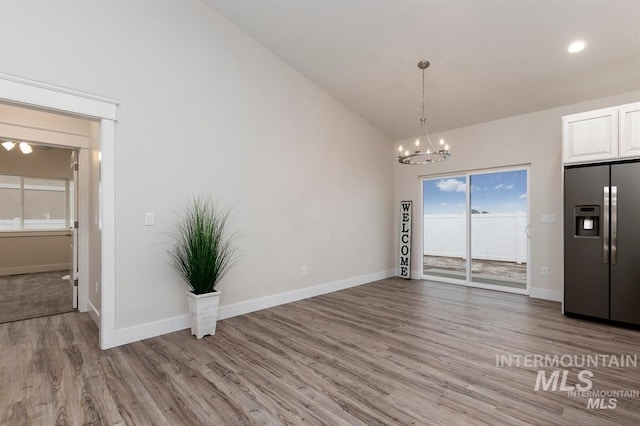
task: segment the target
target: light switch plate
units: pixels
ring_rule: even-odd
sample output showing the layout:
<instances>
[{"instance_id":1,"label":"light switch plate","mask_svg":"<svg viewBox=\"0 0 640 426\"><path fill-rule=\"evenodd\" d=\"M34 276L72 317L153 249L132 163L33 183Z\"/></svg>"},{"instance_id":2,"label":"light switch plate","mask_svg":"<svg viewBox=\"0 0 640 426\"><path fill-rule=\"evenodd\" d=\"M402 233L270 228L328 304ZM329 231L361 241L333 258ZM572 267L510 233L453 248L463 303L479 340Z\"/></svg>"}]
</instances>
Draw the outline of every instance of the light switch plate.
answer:
<instances>
[{"instance_id":1,"label":"light switch plate","mask_svg":"<svg viewBox=\"0 0 640 426\"><path fill-rule=\"evenodd\" d=\"M541 216L541 223L551 224L556 223L556 215L554 214L544 214L542 215Z\"/></svg>"},{"instance_id":2,"label":"light switch plate","mask_svg":"<svg viewBox=\"0 0 640 426\"><path fill-rule=\"evenodd\" d=\"M145 214L145 226L154 226L155 224L155 220L154 213L149 212Z\"/></svg>"}]
</instances>

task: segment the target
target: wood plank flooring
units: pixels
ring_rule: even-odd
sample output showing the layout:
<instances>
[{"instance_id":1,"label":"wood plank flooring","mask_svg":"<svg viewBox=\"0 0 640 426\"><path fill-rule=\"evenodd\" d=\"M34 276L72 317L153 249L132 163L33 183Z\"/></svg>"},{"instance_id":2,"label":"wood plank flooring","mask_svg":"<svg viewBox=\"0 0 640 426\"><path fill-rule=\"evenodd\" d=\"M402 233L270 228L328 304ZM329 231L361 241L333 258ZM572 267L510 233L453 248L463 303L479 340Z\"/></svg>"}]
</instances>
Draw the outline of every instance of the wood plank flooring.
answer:
<instances>
[{"instance_id":1,"label":"wood plank flooring","mask_svg":"<svg viewBox=\"0 0 640 426\"><path fill-rule=\"evenodd\" d=\"M105 351L97 349L97 329L86 314L72 313L0 325L0 424L16 425L84 424L175 425L291 424L368 425L395 424L434 425L478 424L611 425L640 425L640 398L618 398L616 409L587 409L585 398L569 397L566 392L534 391L538 368L496 367L496 354L639 354L639 331L563 317L558 303L530 299L525 296L440 284L393 278L219 322L216 335L197 340L186 330ZM593 390L640 390L640 368L593 367ZM578 368L572 368L568 384L576 384Z\"/></svg>"},{"instance_id":2,"label":"wood plank flooring","mask_svg":"<svg viewBox=\"0 0 640 426\"><path fill-rule=\"evenodd\" d=\"M69 280L62 280L63 276L69 274L68 270L5 276L0 276L0 323L69 312L73 310L72 302L73 290Z\"/></svg>"}]
</instances>

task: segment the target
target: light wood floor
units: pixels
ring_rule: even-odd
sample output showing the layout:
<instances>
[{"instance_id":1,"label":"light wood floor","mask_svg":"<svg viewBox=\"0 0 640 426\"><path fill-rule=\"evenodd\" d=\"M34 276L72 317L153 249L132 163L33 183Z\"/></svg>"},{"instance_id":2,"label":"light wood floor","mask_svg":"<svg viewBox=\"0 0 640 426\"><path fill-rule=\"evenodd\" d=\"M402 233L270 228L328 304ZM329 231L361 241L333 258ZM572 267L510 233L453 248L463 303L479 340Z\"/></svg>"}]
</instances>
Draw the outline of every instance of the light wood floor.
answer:
<instances>
[{"instance_id":1,"label":"light wood floor","mask_svg":"<svg viewBox=\"0 0 640 426\"><path fill-rule=\"evenodd\" d=\"M73 311L72 302L73 290L69 280L62 280L63 275L69 274L68 270L25 274L0 277L0 323L56 314Z\"/></svg>"},{"instance_id":2,"label":"light wood floor","mask_svg":"<svg viewBox=\"0 0 640 426\"><path fill-rule=\"evenodd\" d=\"M640 424L640 398L620 398L614 410L587 410L585 399L571 398L562 392L534 391L537 368L496 368L496 354L638 354L640 332L561 316L558 303L530 299L524 296L442 284L390 279L218 322L217 334L198 341L187 330L104 351L97 350L97 329L86 314L72 313L0 325L0 424L110 424L153 425L307 424L353 425L396 424L444 425L467 424L578 424L583 425ZM640 369L593 368L593 390L612 389L636 390L640 388ZM576 383L575 368L569 382Z\"/></svg>"}]
</instances>

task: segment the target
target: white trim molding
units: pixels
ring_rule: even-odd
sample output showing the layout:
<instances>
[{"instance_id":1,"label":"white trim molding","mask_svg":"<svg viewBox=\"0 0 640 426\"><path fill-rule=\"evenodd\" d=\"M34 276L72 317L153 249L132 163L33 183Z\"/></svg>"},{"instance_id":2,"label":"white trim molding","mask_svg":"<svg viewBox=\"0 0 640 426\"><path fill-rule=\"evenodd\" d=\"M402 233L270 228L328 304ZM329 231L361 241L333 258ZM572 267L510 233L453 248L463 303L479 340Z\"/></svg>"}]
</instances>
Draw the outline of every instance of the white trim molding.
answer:
<instances>
[{"instance_id":1,"label":"white trim molding","mask_svg":"<svg viewBox=\"0 0 640 426\"><path fill-rule=\"evenodd\" d=\"M100 313L98 309L92 304L90 300L87 301L89 315L98 328L100 327Z\"/></svg>"},{"instance_id":2,"label":"white trim molding","mask_svg":"<svg viewBox=\"0 0 640 426\"><path fill-rule=\"evenodd\" d=\"M219 307L218 321L272 307L329 293L369 283L394 276L394 270L389 270L313 286L265 297L253 299L243 302ZM115 330L115 346L122 345L157 336L190 328L188 313L170 318Z\"/></svg>"},{"instance_id":3,"label":"white trim molding","mask_svg":"<svg viewBox=\"0 0 640 426\"><path fill-rule=\"evenodd\" d=\"M162 335L182 330L190 327L189 315L186 314L160 320L123 328L115 330L115 344L112 346L119 346Z\"/></svg>"},{"instance_id":4,"label":"white trim molding","mask_svg":"<svg viewBox=\"0 0 640 426\"><path fill-rule=\"evenodd\" d=\"M297 301L369 283L394 276L393 271L389 270L370 274L313 286L265 297L250 300L230 305L220 306L219 319L224 319L280 305Z\"/></svg>"},{"instance_id":5,"label":"white trim molding","mask_svg":"<svg viewBox=\"0 0 640 426\"><path fill-rule=\"evenodd\" d=\"M100 311L101 315L100 336L100 345L103 350L115 346L116 314L116 255L115 242L116 234L115 229L116 225L115 220L115 166L115 121L102 119L100 128L101 176L102 187L98 221L101 232L101 302Z\"/></svg>"},{"instance_id":6,"label":"white trim molding","mask_svg":"<svg viewBox=\"0 0 640 426\"><path fill-rule=\"evenodd\" d=\"M117 120L117 109L118 101L47 84L33 81L10 75L0 73L0 99L33 106L102 119Z\"/></svg>"},{"instance_id":7,"label":"white trim molding","mask_svg":"<svg viewBox=\"0 0 640 426\"><path fill-rule=\"evenodd\" d=\"M562 291L552 289L536 288L533 287L529 289L530 297L540 299L548 300L558 302L562 302Z\"/></svg>"}]
</instances>

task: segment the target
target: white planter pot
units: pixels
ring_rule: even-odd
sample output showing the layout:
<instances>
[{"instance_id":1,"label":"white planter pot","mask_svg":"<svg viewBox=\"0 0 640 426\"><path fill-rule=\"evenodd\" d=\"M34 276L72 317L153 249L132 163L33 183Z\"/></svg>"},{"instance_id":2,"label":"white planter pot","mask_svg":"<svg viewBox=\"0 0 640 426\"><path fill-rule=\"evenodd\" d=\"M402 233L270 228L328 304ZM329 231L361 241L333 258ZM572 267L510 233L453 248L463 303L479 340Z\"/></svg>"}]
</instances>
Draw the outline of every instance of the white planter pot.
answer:
<instances>
[{"instance_id":1,"label":"white planter pot","mask_svg":"<svg viewBox=\"0 0 640 426\"><path fill-rule=\"evenodd\" d=\"M219 299L221 292L217 291L210 293L196 295L189 291L186 292L189 310L189 314L192 334L199 339L206 335L214 335L215 333L218 313Z\"/></svg>"}]
</instances>

